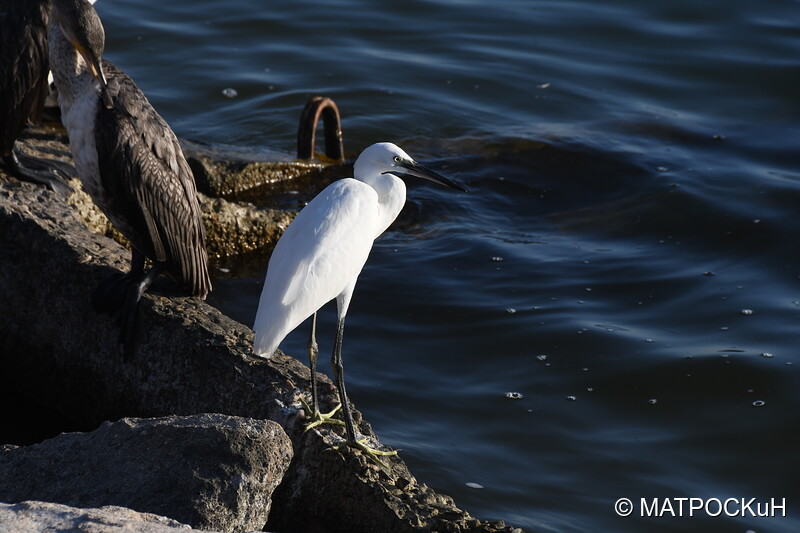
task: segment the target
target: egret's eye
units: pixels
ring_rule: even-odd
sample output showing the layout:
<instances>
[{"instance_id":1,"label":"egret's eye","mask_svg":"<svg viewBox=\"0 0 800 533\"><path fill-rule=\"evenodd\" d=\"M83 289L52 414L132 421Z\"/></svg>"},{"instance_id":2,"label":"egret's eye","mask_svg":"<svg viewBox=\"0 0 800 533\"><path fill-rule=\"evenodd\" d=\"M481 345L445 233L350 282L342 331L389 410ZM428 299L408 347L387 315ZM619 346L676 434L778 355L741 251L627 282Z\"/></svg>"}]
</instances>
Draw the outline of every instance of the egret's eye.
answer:
<instances>
[{"instance_id":1,"label":"egret's eye","mask_svg":"<svg viewBox=\"0 0 800 533\"><path fill-rule=\"evenodd\" d=\"M400 156L395 156L393 159L395 163L401 163L402 160Z\"/></svg>"}]
</instances>

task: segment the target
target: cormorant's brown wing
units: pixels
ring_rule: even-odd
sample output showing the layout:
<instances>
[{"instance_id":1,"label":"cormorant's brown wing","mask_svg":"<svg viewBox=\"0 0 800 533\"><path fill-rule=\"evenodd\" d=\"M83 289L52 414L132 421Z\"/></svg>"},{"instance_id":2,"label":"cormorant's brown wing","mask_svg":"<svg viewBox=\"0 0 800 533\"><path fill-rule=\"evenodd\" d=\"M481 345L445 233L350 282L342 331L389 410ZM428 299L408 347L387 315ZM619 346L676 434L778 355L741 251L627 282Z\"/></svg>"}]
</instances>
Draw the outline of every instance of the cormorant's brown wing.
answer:
<instances>
[{"instance_id":1,"label":"cormorant's brown wing","mask_svg":"<svg viewBox=\"0 0 800 533\"><path fill-rule=\"evenodd\" d=\"M110 110L100 101L96 118L95 133L100 175L104 190L110 196L110 207L119 221L118 229L130 239L133 246L152 260L166 262L168 269L196 295L204 298L210 289L204 228L193 176L174 133L168 125L157 113L131 79L105 59L103 65L113 106Z\"/></svg>"},{"instance_id":2,"label":"cormorant's brown wing","mask_svg":"<svg viewBox=\"0 0 800 533\"><path fill-rule=\"evenodd\" d=\"M38 0L0 0L0 147L1 155L10 155L14 143L29 118L36 123L40 119L47 91L47 76L49 71L47 33L47 25L51 2Z\"/></svg>"}]
</instances>

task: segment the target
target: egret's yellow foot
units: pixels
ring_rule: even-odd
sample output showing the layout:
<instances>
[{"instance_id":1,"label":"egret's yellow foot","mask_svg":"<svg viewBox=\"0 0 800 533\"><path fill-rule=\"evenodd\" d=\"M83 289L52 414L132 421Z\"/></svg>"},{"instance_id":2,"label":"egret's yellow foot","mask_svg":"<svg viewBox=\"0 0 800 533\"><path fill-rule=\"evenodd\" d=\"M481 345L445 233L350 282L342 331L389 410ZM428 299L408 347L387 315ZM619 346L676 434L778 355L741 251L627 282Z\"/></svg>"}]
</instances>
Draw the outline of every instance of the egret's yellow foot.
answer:
<instances>
[{"instance_id":1,"label":"egret's yellow foot","mask_svg":"<svg viewBox=\"0 0 800 533\"><path fill-rule=\"evenodd\" d=\"M320 413L318 409L312 409L302 397L301 400L306 417L310 419L310 422L306 424L304 431L305 432L322 424L345 425L345 424L342 420L334 419L333 416L338 412L341 407L341 403L328 413Z\"/></svg>"},{"instance_id":2,"label":"egret's yellow foot","mask_svg":"<svg viewBox=\"0 0 800 533\"><path fill-rule=\"evenodd\" d=\"M355 441L346 440L344 444L331 447L335 450L341 450L345 445L359 450L367 456L371 460L386 470L391 471L390 467L378 458L380 456L393 456L397 455L397 450L387 451L377 450L366 445L367 438Z\"/></svg>"}]
</instances>

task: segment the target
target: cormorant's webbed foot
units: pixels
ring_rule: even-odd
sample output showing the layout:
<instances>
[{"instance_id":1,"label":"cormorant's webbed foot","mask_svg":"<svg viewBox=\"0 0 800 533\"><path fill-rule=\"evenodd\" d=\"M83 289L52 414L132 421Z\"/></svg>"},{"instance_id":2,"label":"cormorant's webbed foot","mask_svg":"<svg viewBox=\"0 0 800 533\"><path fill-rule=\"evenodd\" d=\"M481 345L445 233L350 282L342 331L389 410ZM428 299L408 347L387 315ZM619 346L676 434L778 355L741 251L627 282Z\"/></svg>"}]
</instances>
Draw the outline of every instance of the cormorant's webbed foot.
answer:
<instances>
[{"instance_id":1,"label":"cormorant's webbed foot","mask_svg":"<svg viewBox=\"0 0 800 533\"><path fill-rule=\"evenodd\" d=\"M19 179L36 183L49 187L50 189L63 196L69 195L73 190L67 181L68 177L65 172L56 166L55 164L49 165L47 161L25 156L14 151L10 155L3 157L4 163L9 172ZM25 160L24 165L21 159Z\"/></svg>"},{"instance_id":2,"label":"cormorant's webbed foot","mask_svg":"<svg viewBox=\"0 0 800 533\"><path fill-rule=\"evenodd\" d=\"M92 298L92 302L93 306L97 312L112 315L116 313L123 306L125 301L130 279L130 274L124 274L120 272L116 272L100 283L97 288L93 291Z\"/></svg>"},{"instance_id":3,"label":"cormorant's webbed foot","mask_svg":"<svg viewBox=\"0 0 800 533\"><path fill-rule=\"evenodd\" d=\"M306 417L309 421L305 426L304 432L323 424L341 425L345 425L345 421L340 420L332 417L341 409L341 404L339 404L332 410L328 413L321 413L318 408L311 408L305 400L301 398L301 401Z\"/></svg>"},{"instance_id":4,"label":"cormorant's webbed foot","mask_svg":"<svg viewBox=\"0 0 800 533\"><path fill-rule=\"evenodd\" d=\"M121 328L119 341L123 346L123 355L125 360L128 361L135 351L136 346L135 337L138 321L138 308L142 295L157 277L164 269L164 265L160 263L156 263L143 277L136 281L131 281L122 311L121 322Z\"/></svg>"},{"instance_id":5,"label":"cormorant's webbed foot","mask_svg":"<svg viewBox=\"0 0 800 533\"><path fill-rule=\"evenodd\" d=\"M126 274L116 273L101 283L93 294L93 305L98 312L114 315L118 315L118 322L120 329L119 341L123 346L123 354L125 361L129 360L135 351L136 345L136 334L138 319L138 308L142 295L156 278L164 269L164 264L156 263L148 272L143 272L144 259L135 255L131 271Z\"/></svg>"}]
</instances>

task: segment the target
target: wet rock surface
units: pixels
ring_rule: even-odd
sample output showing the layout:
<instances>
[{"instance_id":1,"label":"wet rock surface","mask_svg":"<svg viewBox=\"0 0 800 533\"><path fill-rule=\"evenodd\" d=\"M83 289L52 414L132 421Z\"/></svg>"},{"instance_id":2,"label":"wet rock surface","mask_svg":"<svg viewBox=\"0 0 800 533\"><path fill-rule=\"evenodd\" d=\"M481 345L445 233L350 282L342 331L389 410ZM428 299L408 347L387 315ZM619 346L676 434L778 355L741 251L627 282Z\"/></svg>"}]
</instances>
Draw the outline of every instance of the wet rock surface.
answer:
<instances>
[{"instance_id":1,"label":"wet rock surface","mask_svg":"<svg viewBox=\"0 0 800 533\"><path fill-rule=\"evenodd\" d=\"M162 275L141 300L137 351L130 361L123 362L115 319L93 311L90 292L111 273L128 268L129 254L123 246L101 233L90 231L86 220L66 200L43 188L7 177L0 168L0 307L5 313L0 325L0 385L7 403L22 408L35 405L46 411L53 422L46 437L65 431L93 431L105 421L129 417L147 418L215 413L279 423L290 439L294 457L273 496L267 529L278 531L416 532L421 531L473 532L513 531L502 523L486 523L459 509L449 497L438 494L416 480L399 457L386 457L392 471L385 471L351 448L330 449L342 441L341 430L329 425L304 433L299 397L308 397L309 371L300 361L279 352L267 361L251 356L252 331L197 299L185 297L172 279ZM319 375L321 409L330 410L338 399L328 377ZM361 433L372 439L376 438L357 410L353 413ZM97 501L94 506L114 503Z\"/></svg>"},{"instance_id":2,"label":"wet rock surface","mask_svg":"<svg viewBox=\"0 0 800 533\"><path fill-rule=\"evenodd\" d=\"M65 433L31 446L5 449L0 456L0 501L17 502L32 500L58 502L78 508L89 508L114 505L168 517L196 528L229 531L260 530L267 521L273 492L280 483L292 457L291 441L276 422L213 414L143 419L128 418L112 423L107 421L94 431L86 433Z\"/></svg>"}]
</instances>

